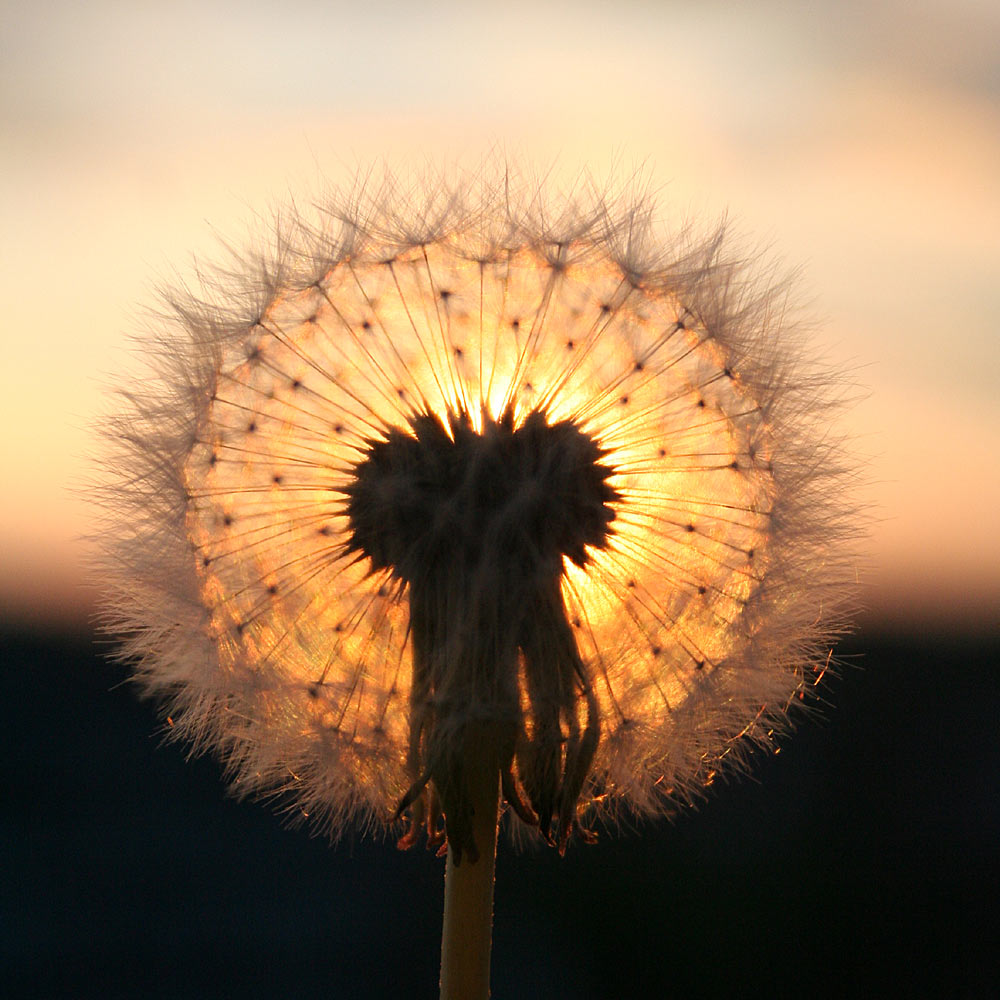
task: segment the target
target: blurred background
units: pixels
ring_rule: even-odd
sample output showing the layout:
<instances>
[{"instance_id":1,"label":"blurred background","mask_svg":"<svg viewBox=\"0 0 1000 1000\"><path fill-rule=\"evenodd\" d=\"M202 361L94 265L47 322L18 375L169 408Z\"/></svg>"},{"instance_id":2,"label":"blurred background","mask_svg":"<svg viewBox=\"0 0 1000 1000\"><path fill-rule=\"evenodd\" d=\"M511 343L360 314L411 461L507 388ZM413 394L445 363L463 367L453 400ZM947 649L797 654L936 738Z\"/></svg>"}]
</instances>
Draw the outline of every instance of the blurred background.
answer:
<instances>
[{"instance_id":1,"label":"blurred background","mask_svg":"<svg viewBox=\"0 0 1000 1000\"><path fill-rule=\"evenodd\" d=\"M226 800L215 764L160 745L158 717L102 658L89 623L96 592L82 571L91 516L75 491L101 458L90 425L107 400L101 385L133 367L127 344L157 280L190 270L193 255L215 258L220 235L238 243L254 213L348 176L376 157L394 163L477 162L498 152L572 181L581 170L651 178L665 220L730 216L736 228L803 269L802 290L818 320L817 342L832 364L852 368L866 395L849 417L877 515L860 566L866 610L826 696L832 706L745 779L718 786L703 806L671 824L639 829L560 859L500 849L493 993L498 997L899 995L998 996L997 937L987 918L1000 891L1000 677L1000 346L1000 8L991 0L810 3L639 2L378 3L40 2L31 7L7 1L0 12L0 298L5 307L0 374L0 655L7 694L0 744L0 986L6 995L80 997L435 996L442 863L362 840L329 848L258 807Z\"/></svg>"}]
</instances>

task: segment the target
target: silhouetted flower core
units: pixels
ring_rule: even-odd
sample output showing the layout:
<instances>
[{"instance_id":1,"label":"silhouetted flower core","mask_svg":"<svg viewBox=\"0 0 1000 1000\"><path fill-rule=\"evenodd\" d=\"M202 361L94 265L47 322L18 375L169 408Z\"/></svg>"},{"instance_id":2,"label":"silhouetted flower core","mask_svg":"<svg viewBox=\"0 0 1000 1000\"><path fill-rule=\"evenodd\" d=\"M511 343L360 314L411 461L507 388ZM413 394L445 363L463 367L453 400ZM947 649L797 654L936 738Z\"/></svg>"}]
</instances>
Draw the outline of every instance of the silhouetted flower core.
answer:
<instances>
[{"instance_id":1,"label":"silhouetted flower core","mask_svg":"<svg viewBox=\"0 0 1000 1000\"><path fill-rule=\"evenodd\" d=\"M588 562L587 547L604 548L615 513L610 504L622 496L606 482L613 470L601 464L602 450L569 419L550 424L542 412L531 411L518 427L510 407L498 421L484 413L482 431L475 430L466 414L448 413L448 427L433 413L411 417L408 430L392 428L383 439L370 441L346 491L350 549L369 558L372 572L388 569L408 588L413 651L409 767L416 781L398 809L412 808L410 828L402 843L412 845L425 818L432 842L440 839L438 799L442 803L447 834L457 858L478 853L471 837L471 808L464 793L463 756L449 752L453 728L491 726L497 737L497 760L506 797L521 819L538 826L548 842L553 817L563 849L575 822L577 802L599 739L599 720L586 668L578 652L561 593L564 556L581 568ZM587 707L582 725L575 706L582 694ZM519 674L523 677L527 705L522 719ZM471 734L459 732L457 742L461 746ZM511 770L515 756L520 782Z\"/></svg>"}]
</instances>

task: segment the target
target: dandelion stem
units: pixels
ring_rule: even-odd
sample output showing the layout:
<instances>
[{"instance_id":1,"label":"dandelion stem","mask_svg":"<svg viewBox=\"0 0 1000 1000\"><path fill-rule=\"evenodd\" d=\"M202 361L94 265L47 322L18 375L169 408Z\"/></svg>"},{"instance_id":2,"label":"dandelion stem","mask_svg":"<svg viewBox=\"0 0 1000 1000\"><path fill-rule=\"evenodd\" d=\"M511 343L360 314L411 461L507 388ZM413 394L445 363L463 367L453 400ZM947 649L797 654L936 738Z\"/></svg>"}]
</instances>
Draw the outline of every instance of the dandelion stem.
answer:
<instances>
[{"instance_id":1,"label":"dandelion stem","mask_svg":"<svg viewBox=\"0 0 1000 1000\"><path fill-rule=\"evenodd\" d=\"M474 810L472 829L479 856L475 863L466 855L456 865L453 847L449 846L446 865L440 988L440 1000L486 1000L489 995L494 883L499 799L499 770L485 754L478 762L470 761L466 771L471 804ZM472 767L472 763L482 763L481 767Z\"/></svg>"}]
</instances>

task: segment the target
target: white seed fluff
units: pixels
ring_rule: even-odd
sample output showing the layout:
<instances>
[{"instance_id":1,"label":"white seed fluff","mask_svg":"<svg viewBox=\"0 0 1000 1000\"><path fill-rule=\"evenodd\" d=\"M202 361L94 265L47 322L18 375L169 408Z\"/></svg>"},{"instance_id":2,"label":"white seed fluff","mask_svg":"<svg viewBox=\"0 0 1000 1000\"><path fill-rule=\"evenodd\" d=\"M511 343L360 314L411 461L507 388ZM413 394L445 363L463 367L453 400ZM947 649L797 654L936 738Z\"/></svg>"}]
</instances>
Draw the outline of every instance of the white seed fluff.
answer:
<instances>
[{"instance_id":1,"label":"white seed fluff","mask_svg":"<svg viewBox=\"0 0 1000 1000\"><path fill-rule=\"evenodd\" d=\"M309 220L294 212L282 218L269 249L205 276L199 289L166 292L167 310L142 348L150 374L123 391L120 412L105 427L112 454L101 495L106 522L100 569L108 585L106 620L145 691L160 700L177 736L221 755L238 793L275 794L335 837L350 824L387 829L403 797L418 779L411 750L412 636L407 585L351 548L345 497L364 454L421 413L442 421L461 413L476 432L508 411L518 427L533 413L571 423L599 447L615 496L606 545L588 547L584 564L564 559L560 591L585 678L566 698L557 738L565 744L596 699L601 735L579 796L578 815L665 814L700 792L723 763L744 762L749 747L767 743L827 664L854 589L850 466L831 427L841 382L807 360L805 337L788 315L786 282L771 286L716 233L663 238L644 199L593 193L559 198L541 189L479 178L403 187L392 179L329 197ZM530 741L541 724L515 663L498 682L514 688L516 738ZM454 730L499 721L501 710L477 695L447 709ZM459 628L459 608L440 609L440 629ZM478 644L503 646L504 617ZM429 702L446 701L443 680Z\"/></svg>"}]
</instances>

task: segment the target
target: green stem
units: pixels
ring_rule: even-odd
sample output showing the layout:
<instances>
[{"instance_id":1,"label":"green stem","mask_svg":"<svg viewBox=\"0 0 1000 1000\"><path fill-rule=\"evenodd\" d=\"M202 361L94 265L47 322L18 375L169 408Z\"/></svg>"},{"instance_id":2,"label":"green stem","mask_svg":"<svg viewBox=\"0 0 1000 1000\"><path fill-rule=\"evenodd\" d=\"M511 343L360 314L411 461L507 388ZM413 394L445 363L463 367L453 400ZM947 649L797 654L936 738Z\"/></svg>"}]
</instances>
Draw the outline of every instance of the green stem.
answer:
<instances>
[{"instance_id":1,"label":"green stem","mask_svg":"<svg viewBox=\"0 0 1000 1000\"><path fill-rule=\"evenodd\" d=\"M440 986L440 1000L487 1000L489 994L494 884L499 798L499 769L486 763L483 768L468 768L470 797L473 808L473 835L480 857L473 864L466 855L459 866L455 864L451 847L447 850Z\"/></svg>"}]
</instances>

